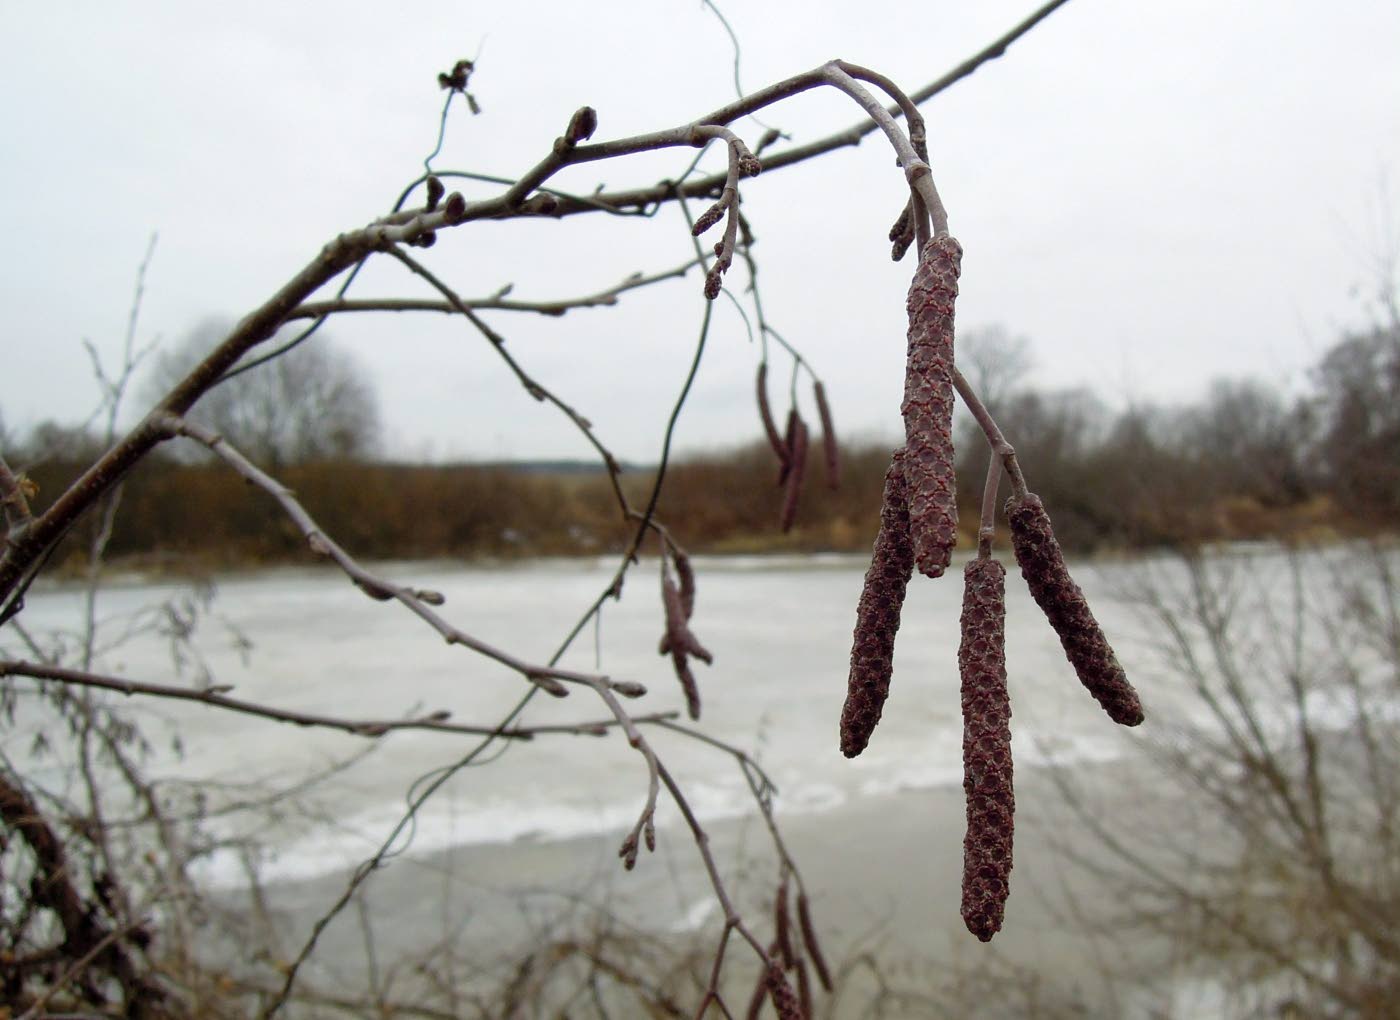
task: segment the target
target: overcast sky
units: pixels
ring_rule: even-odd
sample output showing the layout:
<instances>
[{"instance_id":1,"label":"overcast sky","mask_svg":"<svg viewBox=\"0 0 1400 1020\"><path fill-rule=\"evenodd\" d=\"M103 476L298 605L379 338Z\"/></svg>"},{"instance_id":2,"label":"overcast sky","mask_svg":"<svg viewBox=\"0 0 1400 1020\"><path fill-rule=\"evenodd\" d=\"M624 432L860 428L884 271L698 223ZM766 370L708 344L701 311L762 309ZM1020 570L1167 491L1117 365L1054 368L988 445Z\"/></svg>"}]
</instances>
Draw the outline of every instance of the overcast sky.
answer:
<instances>
[{"instance_id":1,"label":"overcast sky","mask_svg":"<svg viewBox=\"0 0 1400 1020\"><path fill-rule=\"evenodd\" d=\"M435 73L480 53L472 87L482 114L455 107L438 167L517 176L541 157L580 104L598 109L597 141L682 124L733 98L733 52L720 22L696 0L501 3L7 3L0 33L0 219L7 241L0 283L0 419L12 432L46 418L81 420L99 396L80 342L89 338L109 360L119 349L137 267L152 232L159 232L138 336L174 343L209 316L237 317L261 302L338 232L363 225L388 208L434 144L442 102ZM1364 325L1388 224L1400 223L1400 5L1370 0L1130 3L1074 0L993 63L925 105L935 177L964 250L960 328L999 324L1031 340L1038 386L1096 388L1112 403L1189 401L1214 377L1252 376L1293 389L1342 329ZM825 376L838 423L845 433L896 435L904 350L903 299L913 263L891 264L885 234L906 190L888 145L877 135L852 148L745 183L767 316ZM361 362L377 385L389 454L443 459L589 455L588 448L557 412L530 399L471 328L440 316L371 315L331 322L327 332ZM703 298L697 274L628 295L616 308L578 310L559 320L507 313L489 316L519 360L591 420L618 456L650 462L693 350ZM743 45L742 84L751 90L838 56L878 69L914 91L1027 15L1034 3L749 1L721 3ZM579 295L687 260L691 244L677 208L647 220L590 215L549 222L475 223L446 233L424 258L462 293L479 297L512 283L517 298ZM721 301L700 376L677 433L683 450L728 445L759 434L751 394L756 353L730 303ZM859 119L851 101L826 89L765 111L763 120L806 142ZM652 183L681 171L690 150L578 168L556 180L574 190ZM422 283L385 259L358 280L353 296L428 296ZM753 143L764 129L748 120L735 126Z\"/></svg>"}]
</instances>

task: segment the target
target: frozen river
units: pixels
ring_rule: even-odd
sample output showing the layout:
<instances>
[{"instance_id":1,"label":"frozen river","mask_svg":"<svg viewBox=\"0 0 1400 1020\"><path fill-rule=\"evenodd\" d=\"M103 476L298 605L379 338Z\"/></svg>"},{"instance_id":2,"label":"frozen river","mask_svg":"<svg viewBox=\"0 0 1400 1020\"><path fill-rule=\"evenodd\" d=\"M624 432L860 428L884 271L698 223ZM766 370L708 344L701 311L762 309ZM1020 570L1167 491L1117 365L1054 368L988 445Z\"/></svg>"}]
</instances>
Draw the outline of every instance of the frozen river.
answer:
<instances>
[{"instance_id":1,"label":"frozen river","mask_svg":"<svg viewBox=\"0 0 1400 1020\"><path fill-rule=\"evenodd\" d=\"M956 660L962 582L957 564L945 579L912 581L897 648L894 682L884 719L864 756L848 762L837 749L837 722L844 696L854 612L867 557L697 558L699 584L693 631L715 656L714 666L694 665L705 707L699 730L751 751L773 777L784 814L823 812L866 796L961 783L961 728ZM193 638L214 683L233 686L233 696L291 709L352 718L386 718L446 709L456 722L494 726L527 689L518 675L442 639L400 605L369 600L333 569L258 571L221 580ZM1182 571L1168 560L1082 566L1075 574L1143 697L1149 724L1131 733L1113 726L1081 688L1014 567L1008 572L1008 660L1017 766L1047 761L1106 761L1122 755L1137 741L1191 719L1193 699L1149 647L1163 635L1124 594L1152 576L1159 586L1181 587ZM414 852L452 845L549 839L626 829L642 804L647 776L642 760L615 729L607 737L552 735L509 746L486 766L463 769L423 809L413 836ZM269 849L261 864L270 877L309 876L361 860L372 852L403 812L406 792L419 778L456 761L477 742L468 736L405 731L375 741L371 752L313 790L302 809L248 832ZM214 802L256 797L259 790L289 786L366 750L367 740L332 731L297 727L181 702L133 699L151 741L150 775L206 783ZM477 638L531 661L543 663L612 576L613 559L544 561L492 567L413 562L381 565L393 581L443 593L446 618ZM654 560L632 571L621 602L606 602L598 627L585 629L560 665L643 682L650 693L627 705L638 714L685 707L668 659L655 652L663 625ZM699 742L652 727L648 735L703 819L752 812L749 789L731 757ZM105 650L97 669L137 679L195 684L192 662L176 663L165 640L146 632ZM183 593L181 585L131 582L109 586L98 605L103 640L112 640L148 607ZM82 593L60 587L32 592L21 622L36 636L73 628L82 616ZM568 698L536 697L521 720L525 725L605 719L607 710L589 690L577 687ZM1247 588L1287 598L1282 556L1235 551ZM234 861L215 856L208 878L236 881ZM235 815L220 822L224 836L240 834L256 815ZM0 644L10 656L24 653L8 634ZM666 803L658 820L674 824L676 812Z\"/></svg>"}]
</instances>

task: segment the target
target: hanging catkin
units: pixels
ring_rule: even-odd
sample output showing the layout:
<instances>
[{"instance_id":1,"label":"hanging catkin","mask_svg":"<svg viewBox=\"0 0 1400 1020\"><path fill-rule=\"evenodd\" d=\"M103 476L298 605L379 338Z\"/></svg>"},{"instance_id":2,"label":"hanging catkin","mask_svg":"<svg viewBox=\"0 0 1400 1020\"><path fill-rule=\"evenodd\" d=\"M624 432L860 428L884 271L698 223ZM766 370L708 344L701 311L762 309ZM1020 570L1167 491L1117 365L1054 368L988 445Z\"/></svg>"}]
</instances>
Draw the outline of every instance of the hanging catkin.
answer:
<instances>
[{"instance_id":1,"label":"hanging catkin","mask_svg":"<svg viewBox=\"0 0 1400 1020\"><path fill-rule=\"evenodd\" d=\"M804 479L808 450L809 434L806 424L794 409L791 419L792 424L788 468L786 476L784 497L780 514L780 530L784 533L790 531L795 521L801 489Z\"/></svg>"},{"instance_id":2,"label":"hanging catkin","mask_svg":"<svg viewBox=\"0 0 1400 1020\"><path fill-rule=\"evenodd\" d=\"M799 925L808 954L824 989L830 993L834 987L830 972L816 934L816 929L811 916L809 904L805 892L799 890L797 909Z\"/></svg>"},{"instance_id":3,"label":"hanging catkin","mask_svg":"<svg viewBox=\"0 0 1400 1020\"><path fill-rule=\"evenodd\" d=\"M694 571L688 554L678 547L671 546L672 558L679 582L679 592L683 611L686 621L693 616L696 593L696 583Z\"/></svg>"},{"instance_id":4,"label":"hanging catkin","mask_svg":"<svg viewBox=\"0 0 1400 1020\"><path fill-rule=\"evenodd\" d=\"M818 409L822 430L822 438L825 466L825 474L828 488L835 490L840 489L840 471L839 448L834 428L832 416L823 384L817 380L814 384L814 398Z\"/></svg>"},{"instance_id":5,"label":"hanging catkin","mask_svg":"<svg viewBox=\"0 0 1400 1020\"><path fill-rule=\"evenodd\" d=\"M782 455L780 459L780 467L776 483L780 487L786 484L793 465L793 446L798 417L798 413L795 405L789 412L786 421L784 433L781 440Z\"/></svg>"},{"instance_id":6,"label":"hanging catkin","mask_svg":"<svg viewBox=\"0 0 1400 1020\"><path fill-rule=\"evenodd\" d=\"M1001 928L1012 861L1014 818L1009 700L1004 656L1005 612L1005 569L994 559L974 559L966 565L959 654L963 723L963 757L967 820L964 848L961 913L968 930L985 943Z\"/></svg>"},{"instance_id":7,"label":"hanging catkin","mask_svg":"<svg viewBox=\"0 0 1400 1020\"><path fill-rule=\"evenodd\" d=\"M773 1006L780 1020L803 1020L804 1016L799 1000L791 985L785 977L781 963L776 959L772 959L766 971L766 984Z\"/></svg>"},{"instance_id":8,"label":"hanging catkin","mask_svg":"<svg viewBox=\"0 0 1400 1020\"><path fill-rule=\"evenodd\" d=\"M686 700L688 713L691 719L699 719L701 706L697 682L689 666L688 657L693 656L709 664L713 661L712 655L699 643L687 625L685 605L681 592L667 573L663 572L662 581L662 597L666 628L658 649L660 654L671 656L674 669Z\"/></svg>"},{"instance_id":9,"label":"hanging catkin","mask_svg":"<svg viewBox=\"0 0 1400 1020\"><path fill-rule=\"evenodd\" d=\"M962 252L959 242L947 235L938 235L926 243L907 298L908 336L905 388L901 409L905 423L907 455L905 461L911 528L917 567L926 576L939 577L947 568L958 531L952 435L954 338L954 312Z\"/></svg>"},{"instance_id":10,"label":"hanging catkin","mask_svg":"<svg viewBox=\"0 0 1400 1020\"><path fill-rule=\"evenodd\" d=\"M766 387L767 371L767 364L766 360L759 363L756 379L756 393L758 407L765 434L781 465L786 465L788 455L784 439L779 435L771 411Z\"/></svg>"},{"instance_id":11,"label":"hanging catkin","mask_svg":"<svg viewBox=\"0 0 1400 1020\"><path fill-rule=\"evenodd\" d=\"M857 610L847 695L841 716L840 745L843 755L854 758L864 750L880 717L890 684L894 643L907 586L915 559L910 538L910 518L906 498L905 470L906 450L896 450L886 474L880 525Z\"/></svg>"},{"instance_id":12,"label":"hanging catkin","mask_svg":"<svg viewBox=\"0 0 1400 1020\"><path fill-rule=\"evenodd\" d=\"M1144 720L1141 702L1094 617L1080 588L1071 578L1042 501L1033 493L1007 501L1007 512L1015 555L1030 591L1058 635L1068 659L1083 685L1116 723L1135 727Z\"/></svg>"}]
</instances>

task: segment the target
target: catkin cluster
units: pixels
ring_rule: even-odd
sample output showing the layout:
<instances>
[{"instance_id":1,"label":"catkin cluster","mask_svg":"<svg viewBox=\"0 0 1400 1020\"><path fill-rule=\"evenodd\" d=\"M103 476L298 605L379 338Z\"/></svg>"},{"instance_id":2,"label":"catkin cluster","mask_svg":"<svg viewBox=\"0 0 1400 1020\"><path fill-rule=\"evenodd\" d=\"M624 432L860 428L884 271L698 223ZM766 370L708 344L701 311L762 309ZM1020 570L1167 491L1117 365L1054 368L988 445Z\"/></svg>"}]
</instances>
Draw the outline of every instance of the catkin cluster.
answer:
<instances>
[{"instance_id":1,"label":"catkin cluster","mask_svg":"<svg viewBox=\"0 0 1400 1020\"><path fill-rule=\"evenodd\" d=\"M921 573L938 578L948 566L958 530L952 434L954 339L954 311L962 253L961 245L949 235L937 235L926 244L907 297L908 337L905 389L901 409L905 425L907 455L905 470L916 563Z\"/></svg>"},{"instance_id":2,"label":"catkin cluster","mask_svg":"<svg viewBox=\"0 0 1400 1020\"><path fill-rule=\"evenodd\" d=\"M908 582L915 566L904 472L905 450L896 450L885 478L880 527L874 545L871 565L866 574L858 606L846 701L841 714L840 743L842 753L849 758L861 754L881 716L891 680L894 645Z\"/></svg>"},{"instance_id":3,"label":"catkin cluster","mask_svg":"<svg viewBox=\"0 0 1400 1020\"><path fill-rule=\"evenodd\" d=\"M669 654L686 700L689 717L697 721L702 710L697 683L689 665L689 657L695 657L709 665L714 661L711 653L700 644L690 629L688 621L693 612L695 595L694 576L688 557L678 551L673 557L681 583L679 588L663 565L661 585L665 625L665 632L660 640L658 650L661 655Z\"/></svg>"},{"instance_id":4,"label":"catkin cluster","mask_svg":"<svg viewBox=\"0 0 1400 1020\"><path fill-rule=\"evenodd\" d=\"M804 481L811 432L795 405L789 411L784 434L779 435L767 396L767 361L759 363L756 379L756 394L758 407L765 434L779 462L777 484L784 489L779 520L781 532L789 532L796 520L801 490ZM823 384L814 379L814 397L822 427L822 440L827 486L838 490L840 473L838 447L829 406Z\"/></svg>"},{"instance_id":5,"label":"catkin cluster","mask_svg":"<svg viewBox=\"0 0 1400 1020\"><path fill-rule=\"evenodd\" d=\"M986 942L1001 928L1012 861L1014 814L1009 701L1004 647L1005 601L1005 569L995 560L978 558L967 563L958 658L961 681L964 781L967 814L961 913L969 932Z\"/></svg>"},{"instance_id":6,"label":"catkin cluster","mask_svg":"<svg viewBox=\"0 0 1400 1020\"><path fill-rule=\"evenodd\" d=\"M1144 720L1141 702L1091 611L1081 589L1071 578L1042 501L1033 493L1008 500L1007 511L1015 556L1031 593L1059 637L1067 657L1083 685L1116 723L1134 727Z\"/></svg>"},{"instance_id":7,"label":"catkin cluster","mask_svg":"<svg viewBox=\"0 0 1400 1020\"><path fill-rule=\"evenodd\" d=\"M905 392L902 407L906 430L906 445L895 452L885 479L880 528L858 606L847 695L841 716L840 748L848 758L862 753L880 719L891 682L893 651L907 585L915 566L927 576L939 577L949 564L958 529L951 424L954 383L953 325L962 250L954 238L939 234L926 243L907 300L909 327ZM967 814L961 912L968 930L987 942L1002 926L1013 858L1014 802L1009 700L1005 654L1005 568L989 557L990 537L986 537L977 558L967 564L958 656L961 681L964 781ZM999 434L994 441L1018 490L1006 507L1016 558L1033 596L1055 630L1082 683L1116 722L1134 727L1144 719L1141 704L1077 586L1070 577L1040 498L1024 491L1024 479ZM898 252L911 233L902 219L891 236ZM986 500L993 500L999 474L992 474Z\"/></svg>"}]
</instances>

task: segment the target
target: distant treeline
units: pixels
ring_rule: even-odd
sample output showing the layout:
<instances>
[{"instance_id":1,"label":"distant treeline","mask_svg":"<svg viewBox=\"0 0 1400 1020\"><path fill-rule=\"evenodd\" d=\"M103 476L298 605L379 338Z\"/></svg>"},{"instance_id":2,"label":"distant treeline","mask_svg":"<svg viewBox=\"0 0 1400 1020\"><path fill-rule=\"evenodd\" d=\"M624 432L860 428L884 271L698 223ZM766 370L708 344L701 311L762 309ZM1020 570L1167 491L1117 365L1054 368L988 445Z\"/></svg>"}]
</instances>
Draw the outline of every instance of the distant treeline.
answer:
<instances>
[{"instance_id":1,"label":"distant treeline","mask_svg":"<svg viewBox=\"0 0 1400 1020\"><path fill-rule=\"evenodd\" d=\"M992 410L1021 457L1031 487L1043 497L1063 543L1078 550L1133 549L1220 540L1337 535L1393 529L1400 520L1400 327L1345 337L1315 368L1313 392L1293 399L1258 383L1216 383L1198 405L1173 409L1145 407L1113 412L1088 391L1045 392L1022 388L999 398ZM332 537L363 557L491 557L596 553L621 549L636 526L621 519L607 475L570 465L411 465L340 460L284 465L276 471ZM691 551L866 550L872 542L891 443L844 447L840 490L825 485L820 443L813 441L796 528L782 536L777 527L781 500L775 457L764 443L671 463L657 514ZM217 563L275 562L310 558L305 541L269 497L217 463L183 463L149 457L126 479L109 547L112 556ZM100 451L86 435L49 427L10 447L6 457L40 486L34 509L43 509ZM967 421L958 428L960 499L965 543L975 532L988 451L981 434ZM633 505L644 505L654 471L629 467L622 479ZM83 545L96 521L88 520L67 539L60 561Z\"/></svg>"}]
</instances>

